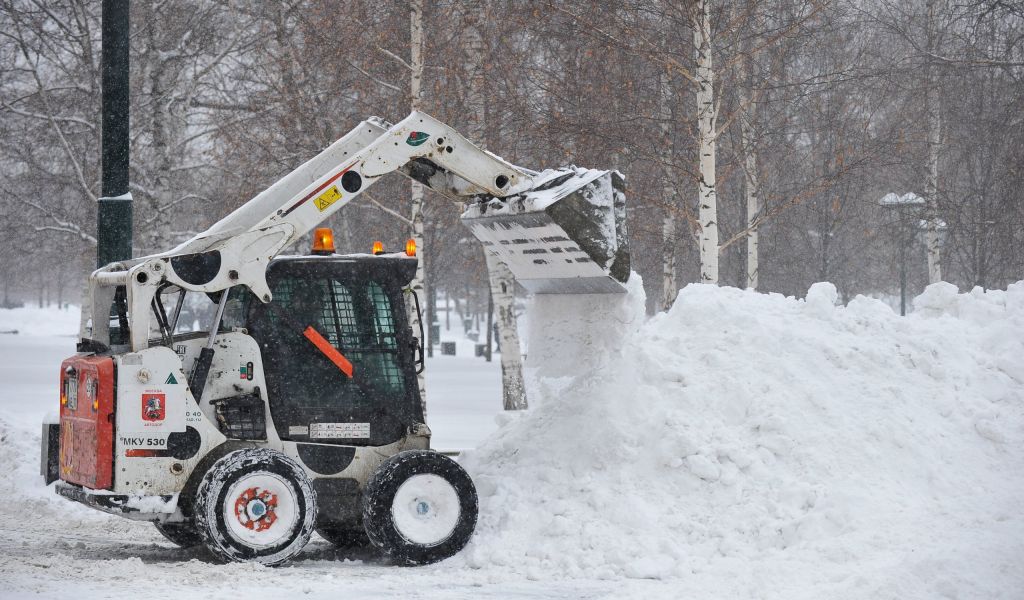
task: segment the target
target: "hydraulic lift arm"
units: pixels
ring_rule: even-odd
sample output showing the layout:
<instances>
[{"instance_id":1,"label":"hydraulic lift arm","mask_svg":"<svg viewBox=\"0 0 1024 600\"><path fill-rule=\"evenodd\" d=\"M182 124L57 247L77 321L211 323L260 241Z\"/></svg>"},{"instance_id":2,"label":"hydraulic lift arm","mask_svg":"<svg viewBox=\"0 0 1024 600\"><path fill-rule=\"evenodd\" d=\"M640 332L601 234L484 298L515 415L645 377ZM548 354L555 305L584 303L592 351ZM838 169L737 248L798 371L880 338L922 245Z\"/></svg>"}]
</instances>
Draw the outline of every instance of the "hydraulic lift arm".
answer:
<instances>
[{"instance_id":1,"label":"hydraulic lift arm","mask_svg":"<svg viewBox=\"0 0 1024 600\"><path fill-rule=\"evenodd\" d=\"M110 265L96 271L90 281L92 297L97 298L97 286L126 285L132 318L131 345L135 351L148 345L148 309L159 286L170 283L185 289L213 293L241 283L263 301L273 298L264 274L271 259L391 172L399 171L449 198L476 199L475 208L464 215L475 235L519 277L540 283L534 291L600 292L619 291L628 274L621 181L616 172L575 169L534 173L513 165L475 146L451 127L422 112L414 112L394 126L375 118L366 120L334 144L200 234L168 252ZM547 282L572 279L585 284L552 289ZM107 327L102 308L93 318L94 327ZM579 235L565 234L558 221L568 221ZM556 252L558 264L535 255ZM625 277L620 273L625 256ZM614 257L620 272L615 274Z\"/></svg>"}]
</instances>

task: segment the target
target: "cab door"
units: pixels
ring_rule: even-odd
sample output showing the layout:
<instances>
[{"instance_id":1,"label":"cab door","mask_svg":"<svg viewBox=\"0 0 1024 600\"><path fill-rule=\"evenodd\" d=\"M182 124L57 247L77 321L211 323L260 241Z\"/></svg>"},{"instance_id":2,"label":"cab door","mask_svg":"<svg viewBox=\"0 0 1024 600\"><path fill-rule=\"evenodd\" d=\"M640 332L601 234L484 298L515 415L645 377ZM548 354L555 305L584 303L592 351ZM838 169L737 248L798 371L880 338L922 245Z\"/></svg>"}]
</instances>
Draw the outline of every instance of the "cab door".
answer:
<instances>
[{"instance_id":1,"label":"cab door","mask_svg":"<svg viewBox=\"0 0 1024 600\"><path fill-rule=\"evenodd\" d=\"M254 302L247 320L250 332L260 345L273 420L281 439L326 444L361 445L384 445L402 438L411 424L422 421L418 401L412 401L415 385L410 386L411 358L399 335L406 327L400 289L383 278L374 278L346 268L330 268L330 261L279 263L268 274L273 296L272 306ZM352 364L353 372L350 378L303 334L306 327L312 327Z\"/></svg>"}]
</instances>

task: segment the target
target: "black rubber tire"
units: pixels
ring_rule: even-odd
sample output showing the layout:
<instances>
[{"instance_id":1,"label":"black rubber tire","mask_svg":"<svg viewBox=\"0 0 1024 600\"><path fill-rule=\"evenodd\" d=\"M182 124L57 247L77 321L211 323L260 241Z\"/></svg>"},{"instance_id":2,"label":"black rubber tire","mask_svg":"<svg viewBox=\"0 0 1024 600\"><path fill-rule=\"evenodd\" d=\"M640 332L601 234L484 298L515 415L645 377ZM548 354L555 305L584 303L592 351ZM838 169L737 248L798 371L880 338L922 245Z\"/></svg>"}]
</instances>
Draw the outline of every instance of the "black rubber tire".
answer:
<instances>
[{"instance_id":1,"label":"black rubber tire","mask_svg":"<svg viewBox=\"0 0 1024 600\"><path fill-rule=\"evenodd\" d=\"M204 475L197 488L193 502L193 512L195 524L207 548L218 558L225 561L256 562L268 565L278 565L297 554L306 544L313 533L317 510L315 493L308 476L298 463L280 452L264 448L247 448L229 453L216 461ZM225 505L237 499L226 498L233 485L246 478L268 476L276 479L294 503L295 519L277 544L260 546L236 536L225 521Z\"/></svg>"},{"instance_id":2,"label":"black rubber tire","mask_svg":"<svg viewBox=\"0 0 1024 600\"><path fill-rule=\"evenodd\" d=\"M360 529L335 527L331 526L321 526L315 530L323 538L337 548L345 550L365 548L370 546L370 542L364 530Z\"/></svg>"},{"instance_id":3,"label":"black rubber tire","mask_svg":"<svg viewBox=\"0 0 1024 600\"><path fill-rule=\"evenodd\" d=\"M203 538L199 532L191 522L172 522L164 523L157 521L154 524L158 532L169 541L182 548L192 548L203 544Z\"/></svg>"},{"instance_id":4,"label":"black rubber tire","mask_svg":"<svg viewBox=\"0 0 1024 600\"><path fill-rule=\"evenodd\" d=\"M478 513L478 501L476 489L470 477L459 464L447 456L428 450L411 450L398 453L384 461L372 475L365 486L362 507L364 529L371 543L396 564L410 566L434 563L449 558L463 549L471 537L476 525ZM430 545L419 544L406 539L397 529L392 511L392 505L396 494L403 483L413 475L430 474L439 476L453 487L458 498L460 510L455 526L449 535L441 542Z\"/></svg>"}]
</instances>

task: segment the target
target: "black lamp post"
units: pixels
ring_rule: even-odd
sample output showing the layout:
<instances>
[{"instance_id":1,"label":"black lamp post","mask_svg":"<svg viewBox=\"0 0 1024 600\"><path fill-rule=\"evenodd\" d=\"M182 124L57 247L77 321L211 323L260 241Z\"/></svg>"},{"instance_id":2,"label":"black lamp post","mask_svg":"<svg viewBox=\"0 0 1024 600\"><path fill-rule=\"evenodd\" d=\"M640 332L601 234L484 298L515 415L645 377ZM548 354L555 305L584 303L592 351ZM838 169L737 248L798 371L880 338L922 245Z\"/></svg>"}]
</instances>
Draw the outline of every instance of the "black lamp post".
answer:
<instances>
[{"instance_id":1,"label":"black lamp post","mask_svg":"<svg viewBox=\"0 0 1024 600\"><path fill-rule=\"evenodd\" d=\"M97 267L132 257L132 199L129 190L129 0L102 0L102 57L101 62L102 92L102 196L98 201L97 220Z\"/></svg>"}]
</instances>

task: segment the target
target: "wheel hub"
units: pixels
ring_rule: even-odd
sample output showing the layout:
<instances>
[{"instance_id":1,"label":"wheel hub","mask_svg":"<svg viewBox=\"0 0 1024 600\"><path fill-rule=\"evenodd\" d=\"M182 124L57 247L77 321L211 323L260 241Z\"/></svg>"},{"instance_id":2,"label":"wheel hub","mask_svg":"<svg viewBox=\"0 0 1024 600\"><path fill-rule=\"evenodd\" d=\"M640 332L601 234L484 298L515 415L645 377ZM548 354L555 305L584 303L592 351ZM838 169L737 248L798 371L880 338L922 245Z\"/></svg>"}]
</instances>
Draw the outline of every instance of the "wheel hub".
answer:
<instances>
[{"instance_id":1,"label":"wheel hub","mask_svg":"<svg viewBox=\"0 0 1024 600\"><path fill-rule=\"evenodd\" d=\"M407 479L396 492L392 504L392 516L396 528L402 537L410 542L427 546L440 544L451 535L459 521L461 510L458 494L452 485L443 478L435 474L418 474Z\"/></svg>"},{"instance_id":2,"label":"wheel hub","mask_svg":"<svg viewBox=\"0 0 1024 600\"><path fill-rule=\"evenodd\" d=\"M277 519L276 510L278 502L277 496L268 490L255 487L251 487L242 492L235 501L234 513L239 523L248 529L259 532L270 528Z\"/></svg>"}]
</instances>

